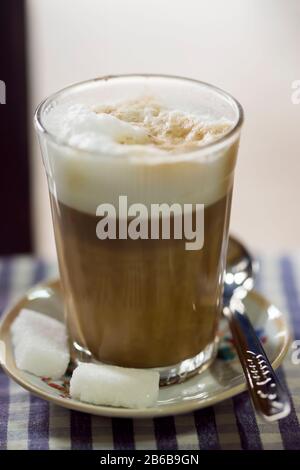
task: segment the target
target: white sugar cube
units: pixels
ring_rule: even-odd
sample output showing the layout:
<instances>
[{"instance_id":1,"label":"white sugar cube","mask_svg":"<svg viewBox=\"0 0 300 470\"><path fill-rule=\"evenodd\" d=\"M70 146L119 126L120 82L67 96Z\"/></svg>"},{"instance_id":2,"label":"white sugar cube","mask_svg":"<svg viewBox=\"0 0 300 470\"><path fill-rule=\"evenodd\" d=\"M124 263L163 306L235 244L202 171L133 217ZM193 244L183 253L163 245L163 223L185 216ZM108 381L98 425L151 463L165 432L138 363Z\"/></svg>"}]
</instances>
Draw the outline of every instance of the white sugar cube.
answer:
<instances>
[{"instance_id":1,"label":"white sugar cube","mask_svg":"<svg viewBox=\"0 0 300 470\"><path fill-rule=\"evenodd\" d=\"M117 407L136 408L140 408L149 407L155 404L158 398L159 386L159 373L155 371L142 369L135 369L88 363L83 363L76 368L73 373L70 384L70 393L73 398L86 402L99 405L108 405Z\"/></svg>"},{"instance_id":2,"label":"white sugar cube","mask_svg":"<svg viewBox=\"0 0 300 470\"><path fill-rule=\"evenodd\" d=\"M65 372L68 366L70 359L66 328L64 324L46 315L27 309L22 309L20 313L13 323L11 329L16 364L19 369L25 370L39 376L47 376L56 379L62 376Z\"/></svg>"}]
</instances>

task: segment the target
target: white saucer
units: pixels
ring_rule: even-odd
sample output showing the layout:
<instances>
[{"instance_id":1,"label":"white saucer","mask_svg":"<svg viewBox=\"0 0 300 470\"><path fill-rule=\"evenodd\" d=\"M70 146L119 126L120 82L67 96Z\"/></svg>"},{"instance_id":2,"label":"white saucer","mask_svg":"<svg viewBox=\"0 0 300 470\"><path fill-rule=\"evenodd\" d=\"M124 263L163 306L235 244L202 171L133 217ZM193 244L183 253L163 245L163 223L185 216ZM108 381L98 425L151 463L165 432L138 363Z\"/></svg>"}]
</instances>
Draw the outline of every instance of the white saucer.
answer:
<instances>
[{"instance_id":1,"label":"white saucer","mask_svg":"<svg viewBox=\"0 0 300 470\"><path fill-rule=\"evenodd\" d=\"M211 367L204 372L180 384L160 388L158 403L155 407L140 409L130 409L91 405L72 399L68 397L66 383L68 379L67 375L63 380L53 382L49 379L43 379L16 368L10 337L10 327L13 320L24 307L39 311L61 320L63 319L63 307L59 281L55 281L37 285L28 291L26 295L13 307L6 314L0 328L0 341L4 342L6 356L3 360L3 369L18 383L24 388L48 401L53 402L64 407L92 414L113 417L122 417L141 418L180 414L209 406L240 393L246 389L244 377L233 347L225 319L221 322L220 327L221 338L218 357ZM251 292L245 300L247 312L263 343L270 360L275 368L279 366L287 353L290 340L290 333L286 316L256 292Z\"/></svg>"}]
</instances>

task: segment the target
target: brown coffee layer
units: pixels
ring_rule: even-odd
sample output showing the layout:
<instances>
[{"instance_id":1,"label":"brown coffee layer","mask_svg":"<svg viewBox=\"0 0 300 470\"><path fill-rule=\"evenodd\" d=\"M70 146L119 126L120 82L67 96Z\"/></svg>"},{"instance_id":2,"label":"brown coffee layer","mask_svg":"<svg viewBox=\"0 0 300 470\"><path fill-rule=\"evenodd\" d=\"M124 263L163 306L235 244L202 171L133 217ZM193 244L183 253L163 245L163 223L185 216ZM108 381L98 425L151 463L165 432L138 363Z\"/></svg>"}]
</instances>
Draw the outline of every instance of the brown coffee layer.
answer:
<instances>
[{"instance_id":1,"label":"brown coffee layer","mask_svg":"<svg viewBox=\"0 0 300 470\"><path fill-rule=\"evenodd\" d=\"M90 350L96 359L112 364L129 367L159 367L171 365L196 355L214 340L220 313L221 274L224 268L225 257L224 234L228 229L228 225L231 191L224 198L205 208L205 234L204 247L197 251L186 251L185 240L99 240L96 235L96 225L100 218L80 212L57 201L50 194L61 275L64 289L67 318L73 339Z\"/></svg>"}]
</instances>

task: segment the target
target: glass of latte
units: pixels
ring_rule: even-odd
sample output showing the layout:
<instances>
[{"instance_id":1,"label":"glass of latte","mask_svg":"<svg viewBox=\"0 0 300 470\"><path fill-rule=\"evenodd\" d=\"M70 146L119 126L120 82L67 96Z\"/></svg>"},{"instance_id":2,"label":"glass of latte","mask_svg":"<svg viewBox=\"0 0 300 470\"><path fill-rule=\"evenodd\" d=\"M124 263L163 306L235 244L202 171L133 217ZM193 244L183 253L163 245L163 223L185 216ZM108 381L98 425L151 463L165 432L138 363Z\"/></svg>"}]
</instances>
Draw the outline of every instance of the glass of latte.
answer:
<instances>
[{"instance_id":1,"label":"glass of latte","mask_svg":"<svg viewBox=\"0 0 300 470\"><path fill-rule=\"evenodd\" d=\"M242 108L236 100L218 88L198 81L169 76L147 75L105 77L73 85L51 96L40 105L36 113L35 122L47 176L66 318L75 359L135 368L154 368L160 371L161 385L177 382L205 369L215 358L218 339L218 324L222 309L222 296L233 180L243 115Z\"/></svg>"}]
</instances>

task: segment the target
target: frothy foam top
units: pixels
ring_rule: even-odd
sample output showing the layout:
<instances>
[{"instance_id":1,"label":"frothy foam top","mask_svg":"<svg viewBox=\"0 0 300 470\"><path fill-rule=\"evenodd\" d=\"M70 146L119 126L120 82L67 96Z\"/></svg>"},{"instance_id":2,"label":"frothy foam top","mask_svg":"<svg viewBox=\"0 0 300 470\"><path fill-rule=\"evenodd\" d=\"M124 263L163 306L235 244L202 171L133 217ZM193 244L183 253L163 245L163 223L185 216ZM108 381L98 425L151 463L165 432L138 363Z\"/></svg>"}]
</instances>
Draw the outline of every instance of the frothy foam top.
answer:
<instances>
[{"instance_id":1,"label":"frothy foam top","mask_svg":"<svg viewBox=\"0 0 300 470\"><path fill-rule=\"evenodd\" d=\"M105 202L117 205L119 196L127 195L129 204L136 203L195 203L211 204L224 196L232 185L232 176L236 158L237 138L231 140L227 144L216 150L212 149L204 158L187 158L191 151L199 149L208 143L216 141L233 127L233 123L223 118L213 122L208 116L175 109L170 109L151 98L142 98L134 101L90 107L82 104L58 104L47 112L45 119L45 128L66 146L47 139L48 152L45 163L50 183L50 190L60 201L73 208L95 215L97 206Z\"/></svg>"},{"instance_id":2,"label":"frothy foam top","mask_svg":"<svg viewBox=\"0 0 300 470\"><path fill-rule=\"evenodd\" d=\"M88 151L115 154L134 154L147 155L151 154L178 153L194 150L221 137L232 127L232 123L224 119L214 122L210 121L207 116L203 116L174 109L169 109L150 98L144 98L138 100L120 103L115 105L107 105L90 107L80 104L66 105L57 107L47 115L47 127L49 131L71 146Z\"/></svg>"}]
</instances>

